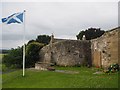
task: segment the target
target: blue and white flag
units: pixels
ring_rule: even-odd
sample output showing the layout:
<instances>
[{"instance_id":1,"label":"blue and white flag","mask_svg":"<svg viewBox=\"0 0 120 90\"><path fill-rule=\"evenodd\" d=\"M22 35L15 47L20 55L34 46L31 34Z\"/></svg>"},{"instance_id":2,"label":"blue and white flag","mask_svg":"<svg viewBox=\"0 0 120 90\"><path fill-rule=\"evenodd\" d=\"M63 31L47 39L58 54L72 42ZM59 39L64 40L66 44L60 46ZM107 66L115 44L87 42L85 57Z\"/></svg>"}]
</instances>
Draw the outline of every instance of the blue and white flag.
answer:
<instances>
[{"instance_id":1,"label":"blue and white flag","mask_svg":"<svg viewBox=\"0 0 120 90\"><path fill-rule=\"evenodd\" d=\"M6 18L2 18L2 22L6 24L16 23L20 24L23 23L23 13L15 13L11 15Z\"/></svg>"}]
</instances>

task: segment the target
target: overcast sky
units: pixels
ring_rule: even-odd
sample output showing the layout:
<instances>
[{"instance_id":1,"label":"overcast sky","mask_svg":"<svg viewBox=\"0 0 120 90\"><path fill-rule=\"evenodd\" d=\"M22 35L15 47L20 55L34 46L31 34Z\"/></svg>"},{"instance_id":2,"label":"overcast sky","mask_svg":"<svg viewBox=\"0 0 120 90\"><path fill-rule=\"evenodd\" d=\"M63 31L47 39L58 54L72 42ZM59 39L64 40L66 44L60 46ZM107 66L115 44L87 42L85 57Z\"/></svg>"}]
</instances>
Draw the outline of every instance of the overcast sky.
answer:
<instances>
[{"instance_id":1,"label":"overcast sky","mask_svg":"<svg viewBox=\"0 0 120 90\"><path fill-rule=\"evenodd\" d=\"M2 14L0 13L0 18L5 17L7 17L12 14L18 12L23 12L23 10L26 10L25 21L25 34L23 29L23 24L9 24L11 25L0 24L0 28L2 25L2 35L3 37L1 38L2 42L2 46L0 48L11 49L9 48L14 48L23 44L23 37L24 33L25 35L26 42L32 39L36 39L37 35L44 34L51 35L51 33L54 33L55 38L75 39L76 39L76 34L80 33L79 32L79 31L87 29L90 27L98 27L104 30L109 30L118 26L118 3L116 2L20 2L2 2L0 5L1 10L0 11ZM1 33L1 29L0 31Z\"/></svg>"}]
</instances>

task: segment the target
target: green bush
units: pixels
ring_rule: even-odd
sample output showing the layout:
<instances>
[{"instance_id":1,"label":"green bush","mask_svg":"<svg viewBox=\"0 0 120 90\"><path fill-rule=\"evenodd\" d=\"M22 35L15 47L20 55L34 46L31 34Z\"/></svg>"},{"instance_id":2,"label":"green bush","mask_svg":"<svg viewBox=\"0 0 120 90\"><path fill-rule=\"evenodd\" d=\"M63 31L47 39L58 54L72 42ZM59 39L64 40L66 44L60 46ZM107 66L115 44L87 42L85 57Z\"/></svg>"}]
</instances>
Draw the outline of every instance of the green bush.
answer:
<instances>
[{"instance_id":1,"label":"green bush","mask_svg":"<svg viewBox=\"0 0 120 90\"><path fill-rule=\"evenodd\" d=\"M46 45L49 44L49 43L51 39L52 38L48 35L41 35L37 36L36 42L42 43Z\"/></svg>"},{"instance_id":2,"label":"green bush","mask_svg":"<svg viewBox=\"0 0 120 90\"><path fill-rule=\"evenodd\" d=\"M11 49L8 53L9 54L6 54L3 58L3 62L2 60L3 64L4 64L8 67L12 67L10 66L17 68L21 68L22 66L22 55L23 57L22 53L22 49L23 48L19 47L15 49Z\"/></svg>"},{"instance_id":3,"label":"green bush","mask_svg":"<svg viewBox=\"0 0 120 90\"><path fill-rule=\"evenodd\" d=\"M3 72L7 70L8 70L8 69L5 64L2 64L2 72Z\"/></svg>"},{"instance_id":4,"label":"green bush","mask_svg":"<svg viewBox=\"0 0 120 90\"><path fill-rule=\"evenodd\" d=\"M115 64L111 64L108 69L109 72L114 72L119 71L119 66L116 62Z\"/></svg>"},{"instance_id":5,"label":"green bush","mask_svg":"<svg viewBox=\"0 0 120 90\"><path fill-rule=\"evenodd\" d=\"M87 41L88 40L94 39L101 36L105 33L105 31L100 29L101 28L89 28L87 29L83 31L83 30L78 33L80 34L76 35L76 36L78 40L82 40L83 35L85 35Z\"/></svg>"},{"instance_id":6,"label":"green bush","mask_svg":"<svg viewBox=\"0 0 120 90\"><path fill-rule=\"evenodd\" d=\"M35 65L35 64L39 59L39 53L40 49L45 45L37 42L31 42L33 43L29 43L26 48L26 67L31 67Z\"/></svg>"},{"instance_id":7,"label":"green bush","mask_svg":"<svg viewBox=\"0 0 120 90\"><path fill-rule=\"evenodd\" d=\"M23 64L23 47L19 47L15 49L11 49L8 53L9 54L6 54L3 58L3 59L2 63L5 64L6 67L11 68L22 68ZM26 67L31 67L35 65L33 64L37 63L35 62L39 60L39 53L40 49L45 45L37 42L32 42L27 45L26 46L26 53L25 51L26 55L25 53L26 57L25 62Z\"/></svg>"}]
</instances>

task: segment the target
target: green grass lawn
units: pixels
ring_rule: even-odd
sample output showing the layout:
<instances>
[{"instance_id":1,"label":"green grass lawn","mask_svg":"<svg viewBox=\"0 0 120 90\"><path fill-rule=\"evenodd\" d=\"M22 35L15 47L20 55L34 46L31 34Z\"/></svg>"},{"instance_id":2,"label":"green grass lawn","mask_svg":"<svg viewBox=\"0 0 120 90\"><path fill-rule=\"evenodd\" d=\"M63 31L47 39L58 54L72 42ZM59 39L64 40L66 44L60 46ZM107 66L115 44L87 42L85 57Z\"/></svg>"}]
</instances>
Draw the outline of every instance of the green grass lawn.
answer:
<instances>
[{"instance_id":1,"label":"green grass lawn","mask_svg":"<svg viewBox=\"0 0 120 90\"><path fill-rule=\"evenodd\" d=\"M56 67L56 69L63 70L67 70L76 71L80 72L77 74L72 74L64 73L49 71L43 71L31 70L27 69L26 72L26 76L24 77L22 77L22 70L19 70L12 72L1 75L3 76L3 82L2 87L5 88L117 88L118 86L118 73L113 73L109 75L107 74L92 74L97 70L93 68L77 67Z\"/></svg>"}]
</instances>

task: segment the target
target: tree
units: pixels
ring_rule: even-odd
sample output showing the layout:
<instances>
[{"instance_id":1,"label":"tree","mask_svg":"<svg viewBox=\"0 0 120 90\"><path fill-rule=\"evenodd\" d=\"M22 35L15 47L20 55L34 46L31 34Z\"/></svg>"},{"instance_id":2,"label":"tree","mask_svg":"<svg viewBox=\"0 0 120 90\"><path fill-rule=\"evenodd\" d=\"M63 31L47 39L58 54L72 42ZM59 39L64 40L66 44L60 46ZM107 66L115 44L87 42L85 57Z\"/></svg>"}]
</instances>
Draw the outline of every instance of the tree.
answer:
<instances>
[{"instance_id":1,"label":"tree","mask_svg":"<svg viewBox=\"0 0 120 90\"><path fill-rule=\"evenodd\" d=\"M40 43L42 43L46 45L49 44L49 43L51 39L51 37L47 35L41 35L37 36L37 37L36 41Z\"/></svg>"},{"instance_id":2,"label":"tree","mask_svg":"<svg viewBox=\"0 0 120 90\"><path fill-rule=\"evenodd\" d=\"M94 39L101 36L105 33L105 31L100 29L101 28L88 28L87 30L79 32L79 33L80 34L76 35L77 39L83 40L82 39L83 35L85 35L87 41L88 40Z\"/></svg>"},{"instance_id":3,"label":"tree","mask_svg":"<svg viewBox=\"0 0 120 90\"><path fill-rule=\"evenodd\" d=\"M8 54L4 56L2 62L3 60L3 62L7 67L18 68L22 68L23 64L23 46L21 47L19 47L15 49L12 48L8 53ZM25 65L27 68L30 67L34 66L37 60L38 62L39 58L39 53L40 49L45 45L37 42L32 42L26 45L26 53L25 51L26 54Z\"/></svg>"},{"instance_id":4,"label":"tree","mask_svg":"<svg viewBox=\"0 0 120 90\"><path fill-rule=\"evenodd\" d=\"M27 44L29 44L33 42L37 42L34 40L29 40Z\"/></svg>"},{"instance_id":5,"label":"tree","mask_svg":"<svg viewBox=\"0 0 120 90\"><path fill-rule=\"evenodd\" d=\"M23 48L19 47L15 49L13 49L13 48L9 51L7 55L4 56L2 61L3 61L4 64L8 67L18 68L22 68L22 49Z\"/></svg>"},{"instance_id":6,"label":"tree","mask_svg":"<svg viewBox=\"0 0 120 90\"><path fill-rule=\"evenodd\" d=\"M49 43L51 38L49 37L51 36L45 35L39 35L36 40L31 40L27 43L25 53L26 53L25 62L26 67L31 67L35 65L35 64L39 59L39 52L41 48ZM23 64L23 45L22 47L14 48L16 49L12 48L13 49L9 50L8 54L4 56L2 61L3 61L4 64L8 67L18 68L22 68Z\"/></svg>"},{"instance_id":7,"label":"tree","mask_svg":"<svg viewBox=\"0 0 120 90\"><path fill-rule=\"evenodd\" d=\"M31 42L33 43L29 43L26 48L26 67L33 67L35 64L39 59L39 53L40 49L45 45L37 42Z\"/></svg>"},{"instance_id":8,"label":"tree","mask_svg":"<svg viewBox=\"0 0 120 90\"><path fill-rule=\"evenodd\" d=\"M6 54L10 51L9 50L3 49L1 51L0 49L0 53L5 54Z\"/></svg>"},{"instance_id":9,"label":"tree","mask_svg":"<svg viewBox=\"0 0 120 90\"><path fill-rule=\"evenodd\" d=\"M83 40L82 39L82 38L85 32L83 31L81 31L81 33L80 31L78 35L76 35L77 39Z\"/></svg>"}]
</instances>

